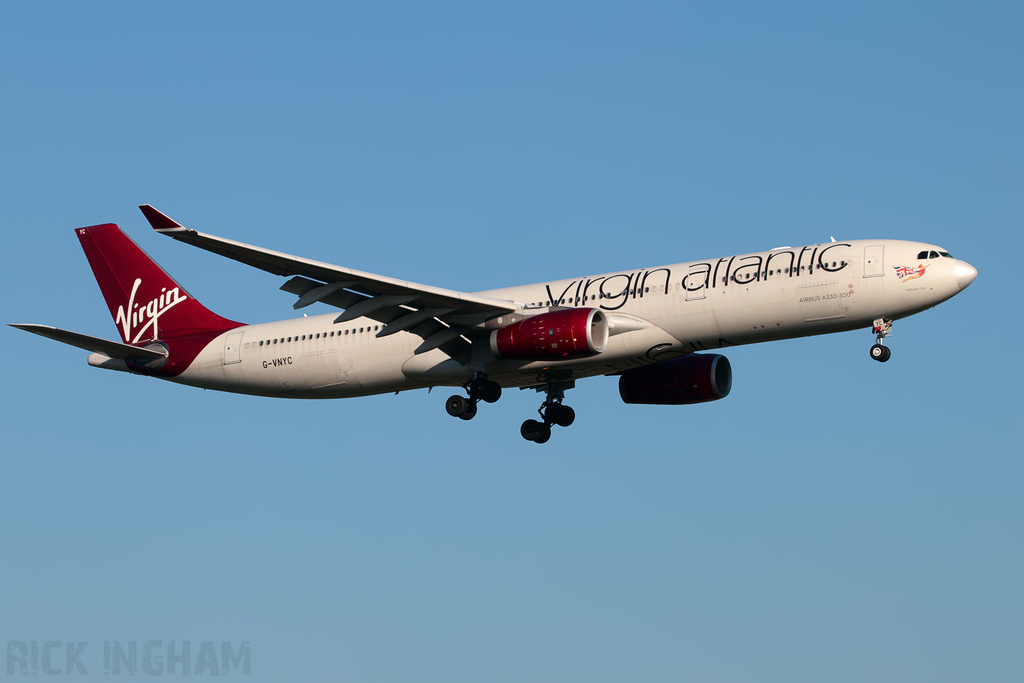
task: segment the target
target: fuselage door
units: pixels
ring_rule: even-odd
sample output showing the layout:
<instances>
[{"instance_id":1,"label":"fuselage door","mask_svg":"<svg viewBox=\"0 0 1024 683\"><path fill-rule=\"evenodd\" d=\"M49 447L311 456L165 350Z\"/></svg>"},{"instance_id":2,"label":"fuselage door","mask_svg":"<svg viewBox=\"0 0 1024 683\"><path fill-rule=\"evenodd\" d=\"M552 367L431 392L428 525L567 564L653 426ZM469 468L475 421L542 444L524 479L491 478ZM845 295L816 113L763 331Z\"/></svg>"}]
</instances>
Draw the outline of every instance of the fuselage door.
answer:
<instances>
[{"instance_id":1,"label":"fuselage door","mask_svg":"<svg viewBox=\"0 0 1024 683\"><path fill-rule=\"evenodd\" d=\"M226 338L224 352L224 365L240 363L240 354L241 342L244 332L230 332Z\"/></svg>"},{"instance_id":2,"label":"fuselage door","mask_svg":"<svg viewBox=\"0 0 1024 683\"><path fill-rule=\"evenodd\" d=\"M706 291L711 267L706 264L691 265L687 275L683 281L683 286L686 291L686 300L697 300L706 298Z\"/></svg>"},{"instance_id":3,"label":"fuselage door","mask_svg":"<svg viewBox=\"0 0 1024 683\"><path fill-rule=\"evenodd\" d=\"M878 277L883 275L883 257L884 245L874 245L865 247L864 260L864 277Z\"/></svg>"}]
</instances>

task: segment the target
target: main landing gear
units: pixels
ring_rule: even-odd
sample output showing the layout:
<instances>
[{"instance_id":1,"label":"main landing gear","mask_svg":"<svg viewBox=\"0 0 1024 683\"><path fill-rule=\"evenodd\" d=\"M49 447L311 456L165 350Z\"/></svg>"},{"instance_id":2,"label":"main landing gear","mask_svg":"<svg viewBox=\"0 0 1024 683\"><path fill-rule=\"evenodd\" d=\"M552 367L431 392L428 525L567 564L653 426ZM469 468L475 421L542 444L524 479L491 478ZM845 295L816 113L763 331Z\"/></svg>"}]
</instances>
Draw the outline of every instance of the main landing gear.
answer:
<instances>
[{"instance_id":1,"label":"main landing gear","mask_svg":"<svg viewBox=\"0 0 1024 683\"><path fill-rule=\"evenodd\" d=\"M557 382L546 385L545 390L547 395L546 399L538 411L544 422L531 419L525 421L521 427L521 434L524 439L540 444L547 442L550 438L552 425L567 427L574 423L575 417L575 411L569 406L563 404L565 390L574 386L574 382Z\"/></svg>"},{"instance_id":2,"label":"main landing gear","mask_svg":"<svg viewBox=\"0 0 1024 683\"><path fill-rule=\"evenodd\" d=\"M551 426L569 427L575 420L575 411L569 406L564 404L564 391L575 386L574 380L553 382L533 388L546 392L546 399L538 411L543 421L531 419L525 421L521 427L521 434L525 439L540 444L546 442L551 438ZM469 420L476 416L479 401L494 403L500 398L502 391L501 386L484 375L478 374L465 385L469 398L457 394L449 397L445 405L446 411L449 415L465 420Z\"/></svg>"},{"instance_id":3,"label":"main landing gear","mask_svg":"<svg viewBox=\"0 0 1024 683\"><path fill-rule=\"evenodd\" d=\"M888 347L884 346L884 339L892 334L892 321L884 318L879 318L873 322L873 330L876 334L876 343L871 347L870 352L871 358L882 363L888 361L891 356L891 351Z\"/></svg>"},{"instance_id":4,"label":"main landing gear","mask_svg":"<svg viewBox=\"0 0 1024 683\"><path fill-rule=\"evenodd\" d=\"M458 395L453 395L446 400L446 410L449 415L466 420L472 419L477 414L477 403L482 400L488 403L494 403L500 398L502 391L501 385L488 379L482 375L477 375L467 383L466 387L469 398Z\"/></svg>"}]
</instances>

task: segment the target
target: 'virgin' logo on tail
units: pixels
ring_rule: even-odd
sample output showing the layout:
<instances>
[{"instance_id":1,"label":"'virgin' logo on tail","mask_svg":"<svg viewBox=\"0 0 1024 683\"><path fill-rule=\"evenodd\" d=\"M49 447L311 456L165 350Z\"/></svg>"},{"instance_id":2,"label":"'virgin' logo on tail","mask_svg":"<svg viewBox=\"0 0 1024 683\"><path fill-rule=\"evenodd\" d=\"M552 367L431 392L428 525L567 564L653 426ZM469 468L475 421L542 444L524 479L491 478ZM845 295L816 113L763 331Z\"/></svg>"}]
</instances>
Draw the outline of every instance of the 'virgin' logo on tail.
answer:
<instances>
[{"instance_id":1,"label":"'virgin' logo on tail","mask_svg":"<svg viewBox=\"0 0 1024 683\"><path fill-rule=\"evenodd\" d=\"M142 282L142 278L137 278L134 282L127 309L119 305L115 319L115 323L121 326L123 338L130 343L138 343L145 332L152 327L152 339L158 339L158 318L175 305L189 299L176 287L169 289L163 288L160 295L144 305L135 302L136 293Z\"/></svg>"}]
</instances>

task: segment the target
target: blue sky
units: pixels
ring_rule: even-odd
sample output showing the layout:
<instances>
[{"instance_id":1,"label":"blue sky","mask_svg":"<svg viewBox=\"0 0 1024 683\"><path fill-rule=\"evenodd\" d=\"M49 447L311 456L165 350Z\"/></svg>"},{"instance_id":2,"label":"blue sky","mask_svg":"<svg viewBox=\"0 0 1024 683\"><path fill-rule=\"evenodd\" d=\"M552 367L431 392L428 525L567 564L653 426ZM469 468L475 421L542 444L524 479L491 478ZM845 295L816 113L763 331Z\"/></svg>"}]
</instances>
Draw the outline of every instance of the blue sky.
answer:
<instances>
[{"instance_id":1,"label":"blue sky","mask_svg":"<svg viewBox=\"0 0 1024 683\"><path fill-rule=\"evenodd\" d=\"M468 424L444 415L445 390L343 401L291 402L212 393L89 368L82 352L5 327L0 336L4 358L0 635L4 641L90 641L82 659L91 675L102 675L102 642L190 641L195 656L202 641L251 642L252 680L455 681L1011 681L1024 676L1020 426L1022 373L1016 256L1022 251L1024 9L1017 3L739 3L436 5L253 3L9 3L0 8L0 182L4 225L3 322L41 322L111 339L117 335L72 229L115 221L208 307L229 318L256 323L293 314L280 279L154 235L135 206L146 202L199 230L342 265L465 291L838 239L882 237L933 241L979 268L979 279L961 296L895 326L890 363L871 362L869 331L731 349L734 392L723 402L680 408L623 406L612 377L584 381L567 396L578 420L541 448L520 439L517 426L540 405L534 392L511 392Z\"/></svg>"}]
</instances>

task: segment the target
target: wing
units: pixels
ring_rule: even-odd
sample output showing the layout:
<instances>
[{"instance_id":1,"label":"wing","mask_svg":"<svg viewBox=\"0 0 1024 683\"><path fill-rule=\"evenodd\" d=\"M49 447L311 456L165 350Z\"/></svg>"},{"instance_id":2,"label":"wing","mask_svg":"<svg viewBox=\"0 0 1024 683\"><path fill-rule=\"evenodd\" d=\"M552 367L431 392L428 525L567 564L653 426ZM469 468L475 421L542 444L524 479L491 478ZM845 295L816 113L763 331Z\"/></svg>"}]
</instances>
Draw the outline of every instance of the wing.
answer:
<instances>
[{"instance_id":1,"label":"wing","mask_svg":"<svg viewBox=\"0 0 1024 683\"><path fill-rule=\"evenodd\" d=\"M300 297L292 307L299 309L318 301L345 310L333 322L340 323L361 317L367 317L385 324L377 336L385 336L407 330L424 340L414 352L418 354L437 348L463 362L467 362L471 339L482 332L477 327L495 317L512 313L522 305L515 302L404 281L286 254L199 232L182 226L149 205L143 205L139 208L156 231L183 242L280 276L292 276L280 289Z\"/></svg>"}]
</instances>

